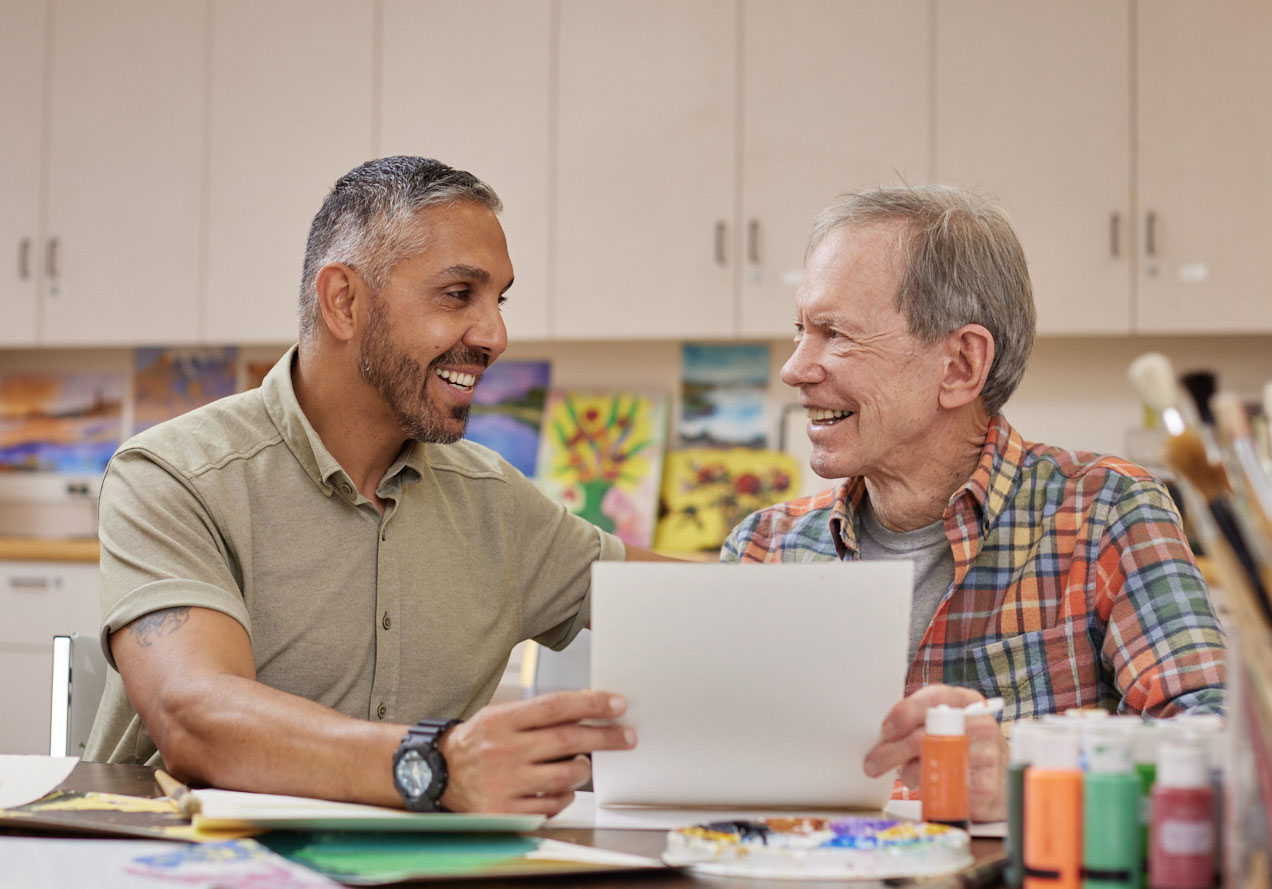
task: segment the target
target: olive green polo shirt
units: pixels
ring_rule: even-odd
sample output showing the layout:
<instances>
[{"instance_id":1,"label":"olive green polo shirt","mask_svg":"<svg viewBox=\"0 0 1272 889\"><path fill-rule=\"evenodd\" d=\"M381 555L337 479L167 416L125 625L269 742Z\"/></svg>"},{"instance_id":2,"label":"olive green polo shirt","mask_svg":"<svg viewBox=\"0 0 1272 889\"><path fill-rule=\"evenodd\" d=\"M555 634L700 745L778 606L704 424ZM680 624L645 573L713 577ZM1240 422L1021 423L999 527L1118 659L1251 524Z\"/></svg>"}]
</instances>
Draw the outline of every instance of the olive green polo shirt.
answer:
<instances>
[{"instance_id":1,"label":"olive green polo shirt","mask_svg":"<svg viewBox=\"0 0 1272 889\"><path fill-rule=\"evenodd\" d=\"M590 564L597 559L623 559L624 544L549 499L496 453L468 441L447 445L410 443L381 479L376 493L387 503L383 515L364 497L325 447L301 410L291 382L294 346L269 373L260 388L223 399L140 433L122 446L110 463L102 485L100 510L102 646L110 660L109 634L149 612L181 605L219 610L241 623L250 637L259 681L358 718L407 723L426 717L468 717L489 701L505 669L511 648L525 638L559 649L589 621ZM85 759L159 763L156 749L112 669L86 751Z\"/></svg>"}]
</instances>

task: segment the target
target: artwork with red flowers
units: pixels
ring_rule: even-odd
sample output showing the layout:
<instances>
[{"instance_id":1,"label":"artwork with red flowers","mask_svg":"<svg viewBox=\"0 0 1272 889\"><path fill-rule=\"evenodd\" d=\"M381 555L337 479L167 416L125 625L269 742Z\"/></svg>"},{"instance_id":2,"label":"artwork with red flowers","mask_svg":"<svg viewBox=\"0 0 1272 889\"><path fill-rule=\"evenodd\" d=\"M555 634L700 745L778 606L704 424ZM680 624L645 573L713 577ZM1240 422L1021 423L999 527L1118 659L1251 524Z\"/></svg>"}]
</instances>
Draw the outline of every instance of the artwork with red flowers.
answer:
<instances>
[{"instance_id":1,"label":"artwork with red flowers","mask_svg":"<svg viewBox=\"0 0 1272 889\"><path fill-rule=\"evenodd\" d=\"M562 503L570 510L634 546L649 547L652 543L667 430L667 396L627 392L588 392L555 390L550 393L544 409L537 475L537 481L547 494Z\"/></svg>"},{"instance_id":2,"label":"artwork with red flowers","mask_svg":"<svg viewBox=\"0 0 1272 889\"><path fill-rule=\"evenodd\" d=\"M732 529L752 512L793 497L799 488L800 469L798 460L783 452L739 447L687 449L670 453L667 457L662 487L660 512L654 547L660 550L685 552L718 549Z\"/></svg>"}]
</instances>

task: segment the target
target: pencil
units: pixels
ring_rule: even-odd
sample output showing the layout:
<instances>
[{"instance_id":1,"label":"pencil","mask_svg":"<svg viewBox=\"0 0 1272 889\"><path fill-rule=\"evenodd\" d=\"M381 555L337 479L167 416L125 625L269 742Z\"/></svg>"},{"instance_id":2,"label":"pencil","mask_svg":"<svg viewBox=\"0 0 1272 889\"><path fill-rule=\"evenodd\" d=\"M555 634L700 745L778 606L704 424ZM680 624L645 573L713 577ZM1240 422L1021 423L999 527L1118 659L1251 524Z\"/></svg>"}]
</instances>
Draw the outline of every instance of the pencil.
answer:
<instances>
[{"instance_id":1,"label":"pencil","mask_svg":"<svg viewBox=\"0 0 1272 889\"><path fill-rule=\"evenodd\" d=\"M198 799L187 786L179 782L163 770L158 768L155 773L155 779L169 800L173 807L184 816L190 818L199 813L201 807Z\"/></svg>"}]
</instances>

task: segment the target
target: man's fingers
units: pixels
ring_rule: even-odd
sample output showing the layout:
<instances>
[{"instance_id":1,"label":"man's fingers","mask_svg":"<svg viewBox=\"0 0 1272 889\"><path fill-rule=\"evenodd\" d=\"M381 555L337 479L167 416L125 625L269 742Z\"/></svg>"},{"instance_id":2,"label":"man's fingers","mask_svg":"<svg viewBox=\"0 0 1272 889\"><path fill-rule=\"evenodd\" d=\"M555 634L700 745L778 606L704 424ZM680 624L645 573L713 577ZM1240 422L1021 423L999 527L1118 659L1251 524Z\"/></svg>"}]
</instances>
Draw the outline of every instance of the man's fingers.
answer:
<instances>
[{"instance_id":1,"label":"man's fingers","mask_svg":"<svg viewBox=\"0 0 1272 889\"><path fill-rule=\"evenodd\" d=\"M507 720L510 728L521 731L588 720L614 719L626 710L626 702L621 696L601 691L586 690L555 692L491 709L491 715Z\"/></svg>"},{"instance_id":2,"label":"man's fingers","mask_svg":"<svg viewBox=\"0 0 1272 889\"><path fill-rule=\"evenodd\" d=\"M550 762L602 750L626 750L636 745L636 735L634 729L619 724L605 725L588 725L575 724L547 727L524 733L526 744L525 755L529 762Z\"/></svg>"},{"instance_id":3,"label":"man's fingers","mask_svg":"<svg viewBox=\"0 0 1272 889\"><path fill-rule=\"evenodd\" d=\"M881 742L868 753L864 763L864 771L873 778L903 766L911 760L915 760L919 757L922 731L912 731L899 739Z\"/></svg>"}]
</instances>

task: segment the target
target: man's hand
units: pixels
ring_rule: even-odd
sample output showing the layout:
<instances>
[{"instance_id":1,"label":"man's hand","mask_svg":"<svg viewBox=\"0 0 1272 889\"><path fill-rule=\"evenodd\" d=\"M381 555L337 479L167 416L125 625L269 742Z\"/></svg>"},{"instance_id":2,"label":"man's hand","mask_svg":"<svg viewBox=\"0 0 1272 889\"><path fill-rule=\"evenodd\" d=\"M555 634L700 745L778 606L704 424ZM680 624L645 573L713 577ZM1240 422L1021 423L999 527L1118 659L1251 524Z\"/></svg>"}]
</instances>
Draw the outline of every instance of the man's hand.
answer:
<instances>
[{"instance_id":1,"label":"man's hand","mask_svg":"<svg viewBox=\"0 0 1272 889\"><path fill-rule=\"evenodd\" d=\"M920 689L894 706L885 718L882 729L882 740L865 756L864 769L869 776L876 777L898 768L902 782L912 788L920 787L920 746L925 733L924 727L927 708L942 704L960 707L985 700L982 695L972 689L942 685L929 685ZM967 717L966 730L969 739L971 819L975 821L997 821L1006 818L1005 782L1008 759L1008 745L997 722L991 715Z\"/></svg>"},{"instance_id":2,"label":"man's hand","mask_svg":"<svg viewBox=\"0 0 1272 889\"><path fill-rule=\"evenodd\" d=\"M572 801L575 788L589 779L592 767L586 754L599 750L621 750L635 747L635 731L616 724L596 725L581 724L585 720L610 720L623 714L626 702L618 696L598 691L568 691L549 694L523 701L487 707L443 735L439 747L447 762L449 781L441 802L446 808L457 811L557 814Z\"/></svg>"}]
</instances>

